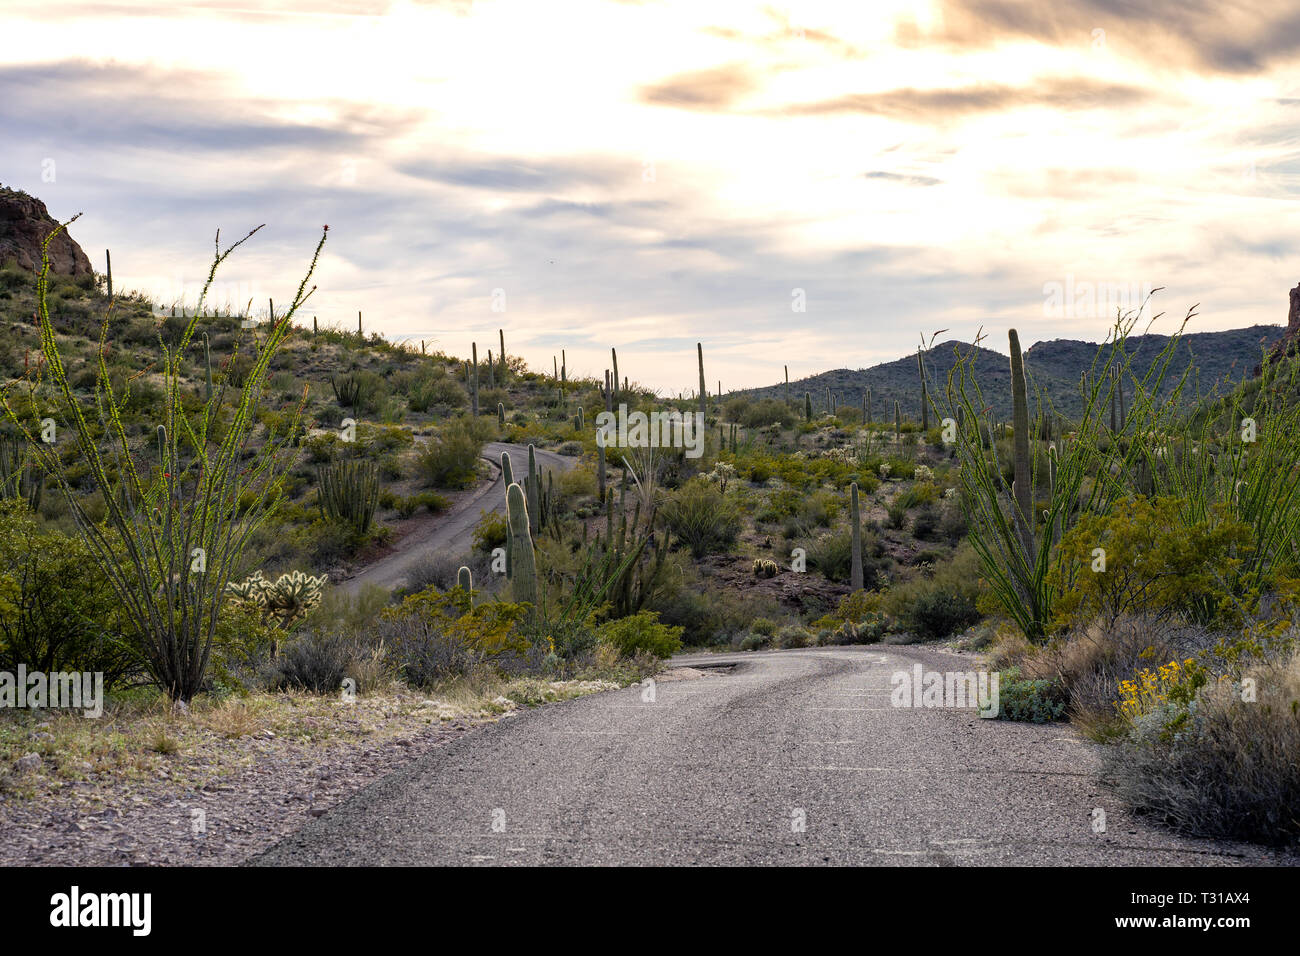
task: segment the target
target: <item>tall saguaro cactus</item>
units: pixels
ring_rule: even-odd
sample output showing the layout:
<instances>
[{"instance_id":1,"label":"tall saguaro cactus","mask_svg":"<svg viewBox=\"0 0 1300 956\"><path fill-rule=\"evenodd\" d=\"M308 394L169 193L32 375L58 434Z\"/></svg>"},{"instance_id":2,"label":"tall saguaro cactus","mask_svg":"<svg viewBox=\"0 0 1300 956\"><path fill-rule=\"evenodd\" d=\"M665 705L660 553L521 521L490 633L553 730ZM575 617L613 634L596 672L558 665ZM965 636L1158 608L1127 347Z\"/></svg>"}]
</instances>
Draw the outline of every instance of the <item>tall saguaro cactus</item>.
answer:
<instances>
[{"instance_id":1,"label":"tall saguaro cactus","mask_svg":"<svg viewBox=\"0 0 1300 956\"><path fill-rule=\"evenodd\" d=\"M619 375L616 348L611 348L612 368L612 380L615 397L617 399L619 392Z\"/></svg>"},{"instance_id":2,"label":"tall saguaro cactus","mask_svg":"<svg viewBox=\"0 0 1300 956\"><path fill-rule=\"evenodd\" d=\"M700 415L702 420L706 418L707 414L706 395L706 384L702 348L702 343L697 343L699 382L698 402Z\"/></svg>"},{"instance_id":3,"label":"tall saguaro cactus","mask_svg":"<svg viewBox=\"0 0 1300 956\"><path fill-rule=\"evenodd\" d=\"M1017 332L1012 328L1009 332L1010 366L1012 381L1013 416L1013 495L1017 512L1015 516L1026 560L1031 560L1034 549L1033 532L1033 489L1030 462L1029 419L1027 388L1023 358Z\"/></svg>"},{"instance_id":4,"label":"tall saguaro cactus","mask_svg":"<svg viewBox=\"0 0 1300 956\"><path fill-rule=\"evenodd\" d=\"M861 529L859 510L859 491L857 483L853 482L850 486L851 557L851 587L854 591L861 590L864 586L864 578Z\"/></svg>"},{"instance_id":5,"label":"tall saguaro cactus","mask_svg":"<svg viewBox=\"0 0 1300 956\"><path fill-rule=\"evenodd\" d=\"M810 424L812 420L812 404L811 397L809 392L805 392L805 400L804 405L805 421Z\"/></svg>"},{"instance_id":6,"label":"tall saguaro cactus","mask_svg":"<svg viewBox=\"0 0 1300 956\"><path fill-rule=\"evenodd\" d=\"M929 405L928 386L925 375L922 351L918 349L917 357L918 373L920 379L921 389L921 414L922 432L929 431Z\"/></svg>"},{"instance_id":7,"label":"tall saguaro cactus","mask_svg":"<svg viewBox=\"0 0 1300 956\"><path fill-rule=\"evenodd\" d=\"M509 543L510 551L510 562L513 570L512 583L515 598L519 601L529 603L536 607L538 599L538 585L536 561L529 527L530 519L523 490L516 482L507 487L506 499L508 524L510 531Z\"/></svg>"},{"instance_id":8,"label":"tall saguaro cactus","mask_svg":"<svg viewBox=\"0 0 1300 956\"><path fill-rule=\"evenodd\" d=\"M506 382L507 378L507 369L506 354L504 342L504 333L503 329L499 329L499 337L500 375L503 386Z\"/></svg>"},{"instance_id":9,"label":"tall saguaro cactus","mask_svg":"<svg viewBox=\"0 0 1300 956\"><path fill-rule=\"evenodd\" d=\"M471 383L472 415L475 419L479 416L479 379L476 343L472 343L472 379Z\"/></svg>"}]
</instances>

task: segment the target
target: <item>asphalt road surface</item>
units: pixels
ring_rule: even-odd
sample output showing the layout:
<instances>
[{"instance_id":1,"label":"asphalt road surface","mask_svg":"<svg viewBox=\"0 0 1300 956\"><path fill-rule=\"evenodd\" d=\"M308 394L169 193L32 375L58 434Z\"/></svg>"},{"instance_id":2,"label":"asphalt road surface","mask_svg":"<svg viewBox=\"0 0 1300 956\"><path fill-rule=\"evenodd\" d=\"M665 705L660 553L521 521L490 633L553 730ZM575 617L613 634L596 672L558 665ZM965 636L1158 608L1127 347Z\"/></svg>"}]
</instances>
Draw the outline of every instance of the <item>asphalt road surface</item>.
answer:
<instances>
[{"instance_id":1,"label":"asphalt road surface","mask_svg":"<svg viewBox=\"0 0 1300 956\"><path fill-rule=\"evenodd\" d=\"M972 670L973 659L922 648L877 645L690 657L681 663L719 665L682 679L662 674L649 701L644 687L632 687L531 710L477 730L389 774L251 862L260 865L761 864L962 865L966 864L1201 865L1288 862L1261 849L1180 838L1132 819L1100 785L1095 775L1098 748L1063 725L1031 725L979 718L972 710L894 708L890 703L891 675L920 663L928 670ZM1097 810L1105 812L1105 831L1096 832Z\"/></svg>"},{"instance_id":2,"label":"asphalt road surface","mask_svg":"<svg viewBox=\"0 0 1300 956\"><path fill-rule=\"evenodd\" d=\"M394 550L338 586L344 593L355 594L365 585L375 585L391 590L404 584L410 567L432 551L444 551L453 555L459 555L471 550L473 532L480 519L480 511L505 513L505 494L499 465L501 452L509 452L516 480L527 473L528 457L527 446L492 441L484 446L482 456L494 465L495 479L481 487L472 495L458 502L455 507L415 532L407 535L398 542ZM540 449L535 450L538 466L543 472L554 469L564 471L574 467L575 459Z\"/></svg>"}]
</instances>

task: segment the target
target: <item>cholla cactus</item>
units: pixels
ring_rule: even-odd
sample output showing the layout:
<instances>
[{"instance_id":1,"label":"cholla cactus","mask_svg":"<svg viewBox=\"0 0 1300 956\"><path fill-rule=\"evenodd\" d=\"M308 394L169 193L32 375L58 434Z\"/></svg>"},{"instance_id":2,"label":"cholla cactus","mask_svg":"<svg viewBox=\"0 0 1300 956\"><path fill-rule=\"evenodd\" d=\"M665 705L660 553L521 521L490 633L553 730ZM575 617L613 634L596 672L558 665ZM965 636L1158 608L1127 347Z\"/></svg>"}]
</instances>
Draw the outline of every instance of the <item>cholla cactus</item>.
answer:
<instances>
[{"instance_id":1,"label":"cholla cactus","mask_svg":"<svg viewBox=\"0 0 1300 956\"><path fill-rule=\"evenodd\" d=\"M879 472L881 479L888 479L891 471L891 466L887 463L882 463L879 467Z\"/></svg>"},{"instance_id":2,"label":"cholla cactus","mask_svg":"<svg viewBox=\"0 0 1300 956\"><path fill-rule=\"evenodd\" d=\"M753 561L753 572L756 577L771 578L775 576L779 570L779 566L773 560L760 558Z\"/></svg>"},{"instance_id":3,"label":"cholla cactus","mask_svg":"<svg viewBox=\"0 0 1300 956\"><path fill-rule=\"evenodd\" d=\"M913 479L919 481L933 481L934 477L932 469L925 465L919 465L914 470Z\"/></svg>"},{"instance_id":4,"label":"cholla cactus","mask_svg":"<svg viewBox=\"0 0 1300 956\"><path fill-rule=\"evenodd\" d=\"M259 569L242 583L230 583L227 588L228 593L237 601L261 609L263 622L273 622L285 630L320 604L322 589L327 580L327 575L311 576L301 571L295 571L282 575L274 582L267 580Z\"/></svg>"},{"instance_id":5,"label":"cholla cactus","mask_svg":"<svg viewBox=\"0 0 1300 956\"><path fill-rule=\"evenodd\" d=\"M729 482L735 477L736 473L735 467L729 463L720 461L715 466L713 470L705 476L706 480L718 483L720 491L725 493Z\"/></svg>"}]
</instances>

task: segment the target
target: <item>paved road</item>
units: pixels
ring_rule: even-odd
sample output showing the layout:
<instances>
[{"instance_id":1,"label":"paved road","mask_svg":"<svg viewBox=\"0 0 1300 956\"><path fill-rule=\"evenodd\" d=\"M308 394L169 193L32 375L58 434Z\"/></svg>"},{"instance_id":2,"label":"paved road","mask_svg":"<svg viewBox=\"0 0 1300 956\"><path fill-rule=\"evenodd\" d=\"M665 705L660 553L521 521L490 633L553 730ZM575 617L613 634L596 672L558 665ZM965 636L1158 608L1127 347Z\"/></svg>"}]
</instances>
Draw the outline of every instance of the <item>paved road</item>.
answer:
<instances>
[{"instance_id":1,"label":"paved road","mask_svg":"<svg viewBox=\"0 0 1300 956\"><path fill-rule=\"evenodd\" d=\"M471 548L473 531L480 519L480 511L505 513L505 494L499 465L501 452L510 452L516 480L526 474L528 458L527 446L492 441L484 446L482 456L493 464L495 477L446 513L399 540L394 550L338 586L344 593L355 594L364 585L372 584L391 590L404 584L410 567L431 551L441 550L454 555L463 554ZM537 465L543 472L554 469L563 471L574 467L575 459L559 455L553 452L536 449Z\"/></svg>"},{"instance_id":2,"label":"paved road","mask_svg":"<svg viewBox=\"0 0 1300 956\"><path fill-rule=\"evenodd\" d=\"M1096 747L1061 725L1038 726L980 719L972 711L899 709L890 706L891 674L919 663L939 671L972 669L971 659L920 648L874 646L740 654L707 658L710 664L736 663L731 671L710 670L695 679L659 680L652 703L635 687L531 710L471 733L381 779L255 860L259 865L440 864L1236 864L1272 860L1263 850L1182 839L1134 822L1099 785L1095 777ZM1107 813L1105 833L1092 830L1094 807Z\"/></svg>"}]
</instances>

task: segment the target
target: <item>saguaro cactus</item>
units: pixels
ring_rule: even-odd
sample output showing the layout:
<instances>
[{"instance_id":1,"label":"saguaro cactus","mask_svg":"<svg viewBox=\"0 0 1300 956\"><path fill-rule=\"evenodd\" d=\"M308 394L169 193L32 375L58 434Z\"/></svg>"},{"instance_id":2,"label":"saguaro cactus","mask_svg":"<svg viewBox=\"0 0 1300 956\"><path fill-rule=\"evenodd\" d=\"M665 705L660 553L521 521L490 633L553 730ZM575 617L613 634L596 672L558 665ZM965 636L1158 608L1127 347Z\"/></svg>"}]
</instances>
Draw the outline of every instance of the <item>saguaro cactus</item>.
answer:
<instances>
[{"instance_id":1,"label":"saguaro cactus","mask_svg":"<svg viewBox=\"0 0 1300 956\"><path fill-rule=\"evenodd\" d=\"M508 524L510 529L509 545L510 549L510 562L513 569L512 582L515 598L521 602L526 602L536 606L538 598L537 568L529 526L530 520L523 489L516 483L508 486L506 495Z\"/></svg>"},{"instance_id":2,"label":"saguaro cactus","mask_svg":"<svg viewBox=\"0 0 1300 956\"><path fill-rule=\"evenodd\" d=\"M702 343L697 343L699 382L699 393L698 397L699 411L702 421L706 416L707 411L706 400L706 384L702 348Z\"/></svg>"},{"instance_id":3,"label":"saguaro cactus","mask_svg":"<svg viewBox=\"0 0 1300 956\"><path fill-rule=\"evenodd\" d=\"M113 296L113 286L111 262L111 250L105 249L106 263L106 286L107 296L111 299Z\"/></svg>"},{"instance_id":4,"label":"saguaro cactus","mask_svg":"<svg viewBox=\"0 0 1300 956\"><path fill-rule=\"evenodd\" d=\"M504 343L504 333L503 329L499 329L499 347L500 375L504 386L507 379L507 370L506 353Z\"/></svg>"},{"instance_id":5,"label":"saguaro cactus","mask_svg":"<svg viewBox=\"0 0 1300 956\"><path fill-rule=\"evenodd\" d=\"M895 417L895 425L896 443L901 444L901 424L902 426L901 409L897 398L894 403Z\"/></svg>"},{"instance_id":6,"label":"saguaro cactus","mask_svg":"<svg viewBox=\"0 0 1300 956\"><path fill-rule=\"evenodd\" d=\"M785 386L785 401L787 405L789 405L790 399L788 365L784 365Z\"/></svg>"},{"instance_id":7,"label":"saguaro cactus","mask_svg":"<svg viewBox=\"0 0 1300 956\"><path fill-rule=\"evenodd\" d=\"M471 569L466 566L462 566L458 569L457 578L457 586L464 590L469 598L472 608L472 594L473 582Z\"/></svg>"},{"instance_id":8,"label":"saguaro cactus","mask_svg":"<svg viewBox=\"0 0 1300 956\"><path fill-rule=\"evenodd\" d=\"M507 491L514 482L513 476L512 463L508 452L502 452L500 459L503 481ZM506 576L508 580L512 578L511 535L510 526L507 521L506 532Z\"/></svg>"},{"instance_id":9,"label":"saguaro cactus","mask_svg":"<svg viewBox=\"0 0 1300 956\"><path fill-rule=\"evenodd\" d=\"M811 423L813 415L811 397L809 392L805 392L805 418L806 422Z\"/></svg>"},{"instance_id":10,"label":"saguaro cactus","mask_svg":"<svg viewBox=\"0 0 1300 956\"><path fill-rule=\"evenodd\" d=\"M497 404L497 409L498 425L503 428L505 424L505 411L503 403L499 402Z\"/></svg>"},{"instance_id":11,"label":"saguaro cactus","mask_svg":"<svg viewBox=\"0 0 1300 956\"><path fill-rule=\"evenodd\" d=\"M535 446L530 443L528 447L528 473L526 481L527 500L530 532L538 532L540 524L540 485L536 459Z\"/></svg>"},{"instance_id":12,"label":"saguaro cactus","mask_svg":"<svg viewBox=\"0 0 1300 956\"><path fill-rule=\"evenodd\" d=\"M472 343L472 371L473 375L471 385L472 411L472 417L477 418L479 414L479 379L476 343Z\"/></svg>"},{"instance_id":13,"label":"saguaro cactus","mask_svg":"<svg viewBox=\"0 0 1300 956\"><path fill-rule=\"evenodd\" d=\"M863 589L864 581L861 529L859 513L859 491L857 483L853 482L850 486L851 557L851 587L854 591Z\"/></svg>"},{"instance_id":14,"label":"saguaro cactus","mask_svg":"<svg viewBox=\"0 0 1300 956\"><path fill-rule=\"evenodd\" d=\"M1033 550L1033 487L1030 466L1029 417L1026 380L1022 353L1016 330L1010 329L1009 336L1013 407L1013 494L1016 512L1015 516L1020 535L1026 561L1030 561Z\"/></svg>"},{"instance_id":15,"label":"saguaro cactus","mask_svg":"<svg viewBox=\"0 0 1300 956\"><path fill-rule=\"evenodd\" d=\"M612 379L615 396L617 399L619 392L619 384L620 380L619 375L616 349L611 348L612 368Z\"/></svg>"}]
</instances>

